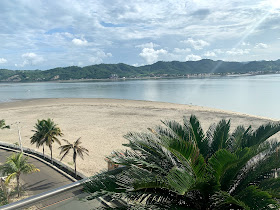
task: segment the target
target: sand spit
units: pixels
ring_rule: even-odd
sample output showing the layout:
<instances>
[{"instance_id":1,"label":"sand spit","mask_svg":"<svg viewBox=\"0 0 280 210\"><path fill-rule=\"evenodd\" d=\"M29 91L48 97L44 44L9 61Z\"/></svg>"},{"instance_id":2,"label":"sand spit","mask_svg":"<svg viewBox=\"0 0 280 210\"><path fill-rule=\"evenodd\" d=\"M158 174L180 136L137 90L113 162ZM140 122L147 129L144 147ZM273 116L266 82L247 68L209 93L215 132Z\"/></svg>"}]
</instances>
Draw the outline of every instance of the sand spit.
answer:
<instances>
[{"instance_id":1,"label":"sand spit","mask_svg":"<svg viewBox=\"0 0 280 210\"><path fill-rule=\"evenodd\" d=\"M30 138L33 134L32 129L38 119L42 119L51 118L58 124L64 134L63 138L71 142L80 137L84 146L90 151L90 155L84 158L85 160L78 159L77 164L78 170L89 176L107 167L104 157L110 154L113 150L122 149L122 144L127 142L122 136L130 131L136 132L147 131L147 127L154 127L160 124L160 120L168 119L182 121L182 116L189 116L194 113L200 120L205 131L210 124L218 122L221 118L231 119L232 129L241 124L247 126L251 124L254 127L274 120L270 119L203 107L168 103L130 100L104 99L35 99L4 103L0 104L1 114L0 119L5 119L7 124L12 124L19 121L21 129L23 145L31 148L36 149L35 145L30 145ZM10 130L0 130L0 141L12 143L18 142L18 135L16 125L12 125ZM59 152L57 143L54 147L54 157L59 159ZM72 154L64 159L65 163L72 165ZM49 154L48 148L47 153Z\"/></svg>"}]
</instances>

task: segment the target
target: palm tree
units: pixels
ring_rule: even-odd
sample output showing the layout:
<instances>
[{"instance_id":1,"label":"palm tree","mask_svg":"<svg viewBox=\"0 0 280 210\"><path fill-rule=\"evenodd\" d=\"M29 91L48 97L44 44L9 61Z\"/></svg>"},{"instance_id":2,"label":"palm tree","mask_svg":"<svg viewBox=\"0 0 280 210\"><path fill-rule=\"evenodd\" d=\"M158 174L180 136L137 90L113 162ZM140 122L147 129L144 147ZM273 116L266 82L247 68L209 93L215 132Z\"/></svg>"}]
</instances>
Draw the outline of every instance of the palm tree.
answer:
<instances>
[{"instance_id":1,"label":"palm tree","mask_svg":"<svg viewBox=\"0 0 280 210\"><path fill-rule=\"evenodd\" d=\"M20 192L19 187L20 183L19 179L21 174L26 174L35 172L40 171L40 170L36 168L33 164L29 164L27 163L28 157L23 156L23 153L16 153L7 158L7 160L4 164L0 166L0 171L1 171L3 175L7 175L6 182L7 183L9 183L12 178L16 177L17 183L17 187L18 197L20 196Z\"/></svg>"},{"instance_id":2,"label":"palm tree","mask_svg":"<svg viewBox=\"0 0 280 210\"><path fill-rule=\"evenodd\" d=\"M124 198L144 204L148 207L155 208L213 209L277 209L279 205L276 200L280 198L280 179L274 176L276 169L280 168L280 160L278 156L279 142L267 140L280 130L280 124L269 123L254 130L250 127L246 129L242 126L238 126L232 134L230 134L230 121L222 120L216 125L212 125L205 134L197 118L193 115L189 118L184 118L183 125L175 121L163 121L164 127L160 126L155 129L149 129L151 133L129 133L124 137L130 142L125 145L130 150L122 151L115 151L112 156L108 157L114 163L125 166L114 171L107 172L91 177L91 181L85 185L86 191L91 192L93 198L105 195L110 195L114 198Z\"/></svg>"},{"instance_id":3,"label":"palm tree","mask_svg":"<svg viewBox=\"0 0 280 210\"><path fill-rule=\"evenodd\" d=\"M34 127L36 129L31 131L35 132L33 136L29 139L31 139L31 144L36 144L36 147L39 148L41 146L43 146L43 155L45 159L44 150L44 137L45 133L44 128L45 121L43 120L37 120L37 122Z\"/></svg>"},{"instance_id":4,"label":"palm tree","mask_svg":"<svg viewBox=\"0 0 280 210\"><path fill-rule=\"evenodd\" d=\"M45 120L38 120L37 124L35 125L35 129L37 130L32 130L36 133L31 137L31 144L37 143L36 144L37 147L43 145L43 154L44 152L44 144L49 147L51 154L51 161L53 164L52 151L52 147L54 142L56 142L59 144L61 144L57 137L58 136L62 136L63 134L58 126L54 122L53 120L49 119Z\"/></svg>"},{"instance_id":5,"label":"palm tree","mask_svg":"<svg viewBox=\"0 0 280 210\"><path fill-rule=\"evenodd\" d=\"M76 171L76 165L77 153L83 160L83 155L84 153L88 155L88 153L89 151L85 148L79 145L83 142L80 141L81 137L80 136L72 145L68 140L64 139L63 139L67 144L59 147L61 150L60 155L63 154L61 158L61 160L68 154L71 149L73 149L73 160L75 167L75 176L77 176Z\"/></svg>"},{"instance_id":6,"label":"palm tree","mask_svg":"<svg viewBox=\"0 0 280 210\"><path fill-rule=\"evenodd\" d=\"M9 129L10 127L10 126L5 124L5 120L1 119L3 120L0 120L0 129Z\"/></svg>"}]
</instances>

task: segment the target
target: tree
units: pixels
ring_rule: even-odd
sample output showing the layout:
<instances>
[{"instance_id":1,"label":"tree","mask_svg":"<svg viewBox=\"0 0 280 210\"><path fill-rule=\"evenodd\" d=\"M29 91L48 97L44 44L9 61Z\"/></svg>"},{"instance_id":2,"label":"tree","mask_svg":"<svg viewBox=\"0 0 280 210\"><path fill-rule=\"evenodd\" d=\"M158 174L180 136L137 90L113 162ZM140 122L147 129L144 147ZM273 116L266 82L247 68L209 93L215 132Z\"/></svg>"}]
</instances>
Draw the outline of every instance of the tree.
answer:
<instances>
[{"instance_id":1,"label":"tree","mask_svg":"<svg viewBox=\"0 0 280 210\"><path fill-rule=\"evenodd\" d=\"M63 154L61 158L61 160L71 151L69 150L73 150L73 160L75 167L75 176L77 176L76 171L76 163L77 155L81 157L83 160L83 155L84 153L88 155L88 150L80 145L82 142L80 141L81 137L80 136L72 145L68 140L64 139L63 140L68 144L60 146L59 149L61 149L60 155Z\"/></svg>"},{"instance_id":2,"label":"tree","mask_svg":"<svg viewBox=\"0 0 280 210\"><path fill-rule=\"evenodd\" d=\"M31 139L31 144L36 144L36 147L39 148L41 146L43 146L43 155L45 159L44 150L44 142L45 144L44 139L45 132L44 128L45 130L44 124L45 124L44 120L37 120L37 122L34 127L36 129L31 131L35 132L33 136L29 139Z\"/></svg>"},{"instance_id":3,"label":"tree","mask_svg":"<svg viewBox=\"0 0 280 210\"><path fill-rule=\"evenodd\" d=\"M35 143L37 147L43 146L43 154L44 152L44 144L49 147L51 154L51 160L53 164L52 153L52 147L54 142L56 142L59 144L61 144L57 136L62 136L63 134L58 126L54 122L53 120L49 119L45 120L38 120L35 126L34 134L31 138L31 144L33 144Z\"/></svg>"},{"instance_id":4,"label":"tree","mask_svg":"<svg viewBox=\"0 0 280 210\"><path fill-rule=\"evenodd\" d=\"M0 120L0 129L9 129L10 127L10 126L5 124L5 120L1 119L3 120Z\"/></svg>"},{"instance_id":5,"label":"tree","mask_svg":"<svg viewBox=\"0 0 280 210\"><path fill-rule=\"evenodd\" d=\"M0 171L1 171L3 175L7 175L6 182L7 183L9 183L12 178L16 178L17 183L17 187L18 197L20 196L20 191L19 189L20 183L19 179L21 174L26 174L35 172L40 171L40 170L36 168L33 164L28 164L27 159L28 161L28 157L26 157L22 154L24 153L16 153L7 158L7 160L4 164L0 166Z\"/></svg>"},{"instance_id":6,"label":"tree","mask_svg":"<svg viewBox=\"0 0 280 210\"><path fill-rule=\"evenodd\" d=\"M130 149L121 152L115 151L112 156L108 157L113 163L125 166L113 172L107 172L91 177L91 181L85 185L86 191L91 192L93 198L105 195L110 195L114 198L124 198L143 204L147 207L195 209L277 209L279 205L276 200L280 198L280 179L274 176L276 169L280 168L280 160L278 156L279 142L267 140L280 130L280 124L267 123L254 130L250 127L246 129L242 126L238 126L232 134L230 134L230 121L222 120L216 125L212 125L205 134L200 123L196 117L192 115L189 119L184 118L183 125L175 121L163 121L164 127L160 126L155 129L149 129L151 133L129 133L125 137L130 143L124 145Z\"/></svg>"}]
</instances>

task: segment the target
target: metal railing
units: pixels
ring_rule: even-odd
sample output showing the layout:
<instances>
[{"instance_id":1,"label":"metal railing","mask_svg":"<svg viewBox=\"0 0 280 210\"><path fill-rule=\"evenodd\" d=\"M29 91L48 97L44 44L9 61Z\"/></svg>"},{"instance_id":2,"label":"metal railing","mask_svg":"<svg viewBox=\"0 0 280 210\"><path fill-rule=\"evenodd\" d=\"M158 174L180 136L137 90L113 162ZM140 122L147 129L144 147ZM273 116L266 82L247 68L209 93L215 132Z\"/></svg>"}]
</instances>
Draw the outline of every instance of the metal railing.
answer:
<instances>
[{"instance_id":1,"label":"metal railing","mask_svg":"<svg viewBox=\"0 0 280 210\"><path fill-rule=\"evenodd\" d=\"M22 147L25 154L28 155L35 157L41 161L46 163L46 162L52 167L55 169L57 168L57 169L61 170L70 176L74 179L74 181L83 179L87 178L86 176L81 173L77 171L77 176L75 176L75 171L70 167L59 161L55 159L53 159L53 163L52 164L51 157L47 155L43 155L42 153L29 148L23 147ZM0 142L0 147L4 147L3 149L5 148L15 150L19 152L21 149L19 146L4 142Z\"/></svg>"},{"instance_id":2,"label":"metal railing","mask_svg":"<svg viewBox=\"0 0 280 210\"><path fill-rule=\"evenodd\" d=\"M81 186L81 185L89 180L90 179L86 178L78 181L61 187L36 195L30 197L13 203L2 206L0 208L1 209L9 210L14 209L22 209L27 208L33 206L41 201L42 201L52 196L65 192L69 190L72 190L76 188Z\"/></svg>"}]
</instances>

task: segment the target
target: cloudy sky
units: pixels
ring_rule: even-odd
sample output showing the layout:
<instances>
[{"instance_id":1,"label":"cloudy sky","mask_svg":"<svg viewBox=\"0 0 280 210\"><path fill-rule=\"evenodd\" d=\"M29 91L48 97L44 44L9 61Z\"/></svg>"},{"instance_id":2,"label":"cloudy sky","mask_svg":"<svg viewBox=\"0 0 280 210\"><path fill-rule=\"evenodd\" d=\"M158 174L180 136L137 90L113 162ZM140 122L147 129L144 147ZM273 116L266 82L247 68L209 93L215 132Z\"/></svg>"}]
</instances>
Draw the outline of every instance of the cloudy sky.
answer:
<instances>
[{"instance_id":1,"label":"cloudy sky","mask_svg":"<svg viewBox=\"0 0 280 210\"><path fill-rule=\"evenodd\" d=\"M280 58L280 0L274 0L144 0L38 0L0 0L0 68L15 69L46 69L73 65L82 66L103 63L124 63L137 66L151 64L160 60L167 61L176 60L180 61L197 60L208 58L215 60L246 61L257 60L275 60Z\"/></svg>"}]
</instances>

